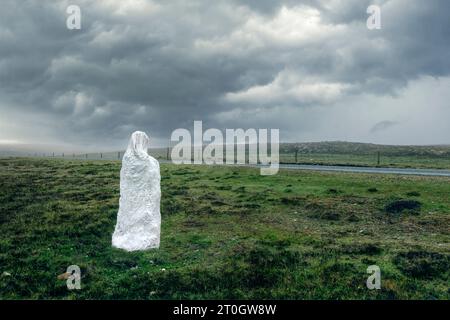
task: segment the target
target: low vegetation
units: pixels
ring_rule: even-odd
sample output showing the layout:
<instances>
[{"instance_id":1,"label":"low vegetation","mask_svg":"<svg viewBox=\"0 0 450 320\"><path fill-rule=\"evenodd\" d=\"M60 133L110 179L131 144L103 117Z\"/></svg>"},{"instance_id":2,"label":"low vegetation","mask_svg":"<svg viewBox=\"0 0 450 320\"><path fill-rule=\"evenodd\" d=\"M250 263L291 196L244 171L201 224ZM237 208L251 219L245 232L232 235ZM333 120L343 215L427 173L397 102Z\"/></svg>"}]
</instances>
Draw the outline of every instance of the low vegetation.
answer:
<instances>
[{"instance_id":1,"label":"low vegetation","mask_svg":"<svg viewBox=\"0 0 450 320\"><path fill-rule=\"evenodd\" d=\"M268 299L449 299L450 178L293 171L281 170L277 176L260 176L258 169L235 167L161 165L162 185L162 226L161 249L128 253L110 246L118 208L120 163L112 161L85 161L22 159L1 159L0 167L0 299ZM69 291L64 280L58 279L68 266L79 265L82 273L81 290ZM368 290L366 285L368 265L377 265L381 268L382 290Z\"/></svg>"},{"instance_id":2,"label":"low vegetation","mask_svg":"<svg viewBox=\"0 0 450 320\"><path fill-rule=\"evenodd\" d=\"M313 164L330 165L365 166L374 166L406 168L450 169L450 146L446 145L430 146L409 146L381 145L366 143L338 142L292 143L283 143L280 147L280 161L287 163Z\"/></svg>"}]
</instances>

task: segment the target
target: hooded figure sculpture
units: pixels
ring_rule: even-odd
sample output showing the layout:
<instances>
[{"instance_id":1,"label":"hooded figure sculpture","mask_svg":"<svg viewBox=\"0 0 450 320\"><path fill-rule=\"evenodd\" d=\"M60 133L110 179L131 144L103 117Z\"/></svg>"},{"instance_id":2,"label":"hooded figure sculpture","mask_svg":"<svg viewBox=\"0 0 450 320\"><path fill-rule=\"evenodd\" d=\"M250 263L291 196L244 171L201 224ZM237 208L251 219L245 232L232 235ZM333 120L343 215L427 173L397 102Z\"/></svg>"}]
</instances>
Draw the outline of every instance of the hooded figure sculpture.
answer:
<instances>
[{"instance_id":1,"label":"hooded figure sculpture","mask_svg":"<svg viewBox=\"0 0 450 320\"><path fill-rule=\"evenodd\" d=\"M122 166L120 174L120 200L116 226L112 238L112 243L114 247L120 248L129 251L150 249L151 248L159 248L160 242L160 226L161 222L160 209L160 200L161 196L160 185L160 173L159 162L155 159L147 154L149 143L149 137L143 132L137 131L132 134L129 144L122 161Z\"/></svg>"}]
</instances>

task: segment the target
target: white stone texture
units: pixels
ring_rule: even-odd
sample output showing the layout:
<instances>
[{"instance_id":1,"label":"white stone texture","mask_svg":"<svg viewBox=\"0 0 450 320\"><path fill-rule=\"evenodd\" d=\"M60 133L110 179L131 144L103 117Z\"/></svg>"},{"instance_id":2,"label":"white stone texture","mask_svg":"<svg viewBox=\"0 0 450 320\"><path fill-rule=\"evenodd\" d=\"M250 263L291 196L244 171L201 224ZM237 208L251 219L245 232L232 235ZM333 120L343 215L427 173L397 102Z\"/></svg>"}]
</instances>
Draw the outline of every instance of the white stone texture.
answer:
<instances>
[{"instance_id":1,"label":"white stone texture","mask_svg":"<svg viewBox=\"0 0 450 320\"><path fill-rule=\"evenodd\" d=\"M122 166L120 174L120 200L116 226L112 238L112 246L129 251L142 250L154 248L159 248L160 242L160 227L161 223L160 206L161 191L160 186L160 173L159 162L154 158L148 155L147 151L149 146L149 137L143 132L138 131L133 133L126 151L122 160Z\"/></svg>"}]
</instances>

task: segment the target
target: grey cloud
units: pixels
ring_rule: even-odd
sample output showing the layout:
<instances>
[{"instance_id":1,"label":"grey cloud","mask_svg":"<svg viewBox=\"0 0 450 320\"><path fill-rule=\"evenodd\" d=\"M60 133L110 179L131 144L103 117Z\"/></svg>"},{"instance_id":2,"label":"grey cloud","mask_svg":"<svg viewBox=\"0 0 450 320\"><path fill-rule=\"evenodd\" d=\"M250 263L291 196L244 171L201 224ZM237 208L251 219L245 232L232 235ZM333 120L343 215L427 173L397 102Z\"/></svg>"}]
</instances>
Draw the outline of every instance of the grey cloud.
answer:
<instances>
[{"instance_id":1,"label":"grey cloud","mask_svg":"<svg viewBox=\"0 0 450 320\"><path fill-rule=\"evenodd\" d=\"M82 8L82 31L65 29L66 9L69 1L27 1L20 5L18 1L3 1L0 16L0 109L3 115L17 115L17 109L35 119L35 126L24 128L21 137L39 128L39 122L45 122L50 135L64 143L83 145L101 143L115 145L123 141L132 130L142 129L165 142L174 128L191 126L194 119L204 120L208 126L233 127L241 123L244 114L248 126L257 127L274 125L292 127L289 112L301 115L304 108L314 108L327 112L326 107L365 94L377 96L394 95L411 82L424 76L445 77L450 74L450 62L446 57L449 50L450 24L447 15L450 3L443 0L434 0L425 2L400 0L382 1L382 30L370 31L365 28L366 8L372 1L224 1L148 1L144 8L135 8L126 1L70 1ZM317 13L309 23L301 20ZM306 124L296 130L309 130ZM315 115L313 121L320 121L320 116Z\"/></svg>"}]
</instances>

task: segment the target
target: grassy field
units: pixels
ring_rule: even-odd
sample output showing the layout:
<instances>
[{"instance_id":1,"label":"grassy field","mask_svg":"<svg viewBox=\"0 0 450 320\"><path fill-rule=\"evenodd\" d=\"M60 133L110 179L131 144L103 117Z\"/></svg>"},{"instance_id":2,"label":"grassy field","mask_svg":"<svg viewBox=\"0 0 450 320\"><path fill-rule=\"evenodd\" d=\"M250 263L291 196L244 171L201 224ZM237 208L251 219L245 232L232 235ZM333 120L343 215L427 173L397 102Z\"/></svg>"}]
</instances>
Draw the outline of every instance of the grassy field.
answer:
<instances>
[{"instance_id":1,"label":"grassy field","mask_svg":"<svg viewBox=\"0 0 450 320\"><path fill-rule=\"evenodd\" d=\"M282 163L289 163L323 165L354 166L374 166L400 168L441 169L450 169L450 146L406 146L380 145L365 143L339 142L317 142L315 143L282 143L279 147L279 161ZM167 148L152 149L152 154L161 159L167 159Z\"/></svg>"},{"instance_id":2,"label":"grassy field","mask_svg":"<svg viewBox=\"0 0 450 320\"><path fill-rule=\"evenodd\" d=\"M129 253L110 247L118 208L120 163L112 161L86 161L22 159L1 159L0 167L0 299L205 299L268 299L449 299L450 235L450 179L423 177L310 172L281 170L277 176L260 176L258 169L210 166L178 166L162 163L162 225L161 246L159 250ZM81 291L69 291L64 280L56 278L73 264L80 265L82 272ZM366 289L367 267L374 264L381 268L382 290Z\"/></svg>"},{"instance_id":3,"label":"grassy field","mask_svg":"<svg viewBox=\"0 0 450 320\"><path fill-rule=\"evenodd\" d=\"M284 143L280 145L280 161L288 163L314 164L331 165L370 166L415 168L450 169L450 146L409 146L381 145L366 143L342 142L337 141L333 142L289 143Z\"/></svg>"}]
</instances>

